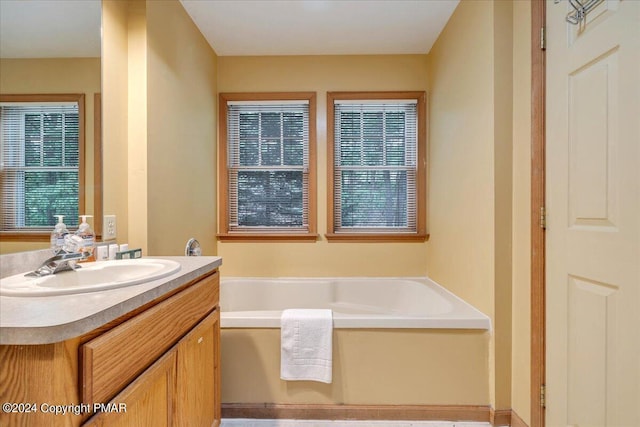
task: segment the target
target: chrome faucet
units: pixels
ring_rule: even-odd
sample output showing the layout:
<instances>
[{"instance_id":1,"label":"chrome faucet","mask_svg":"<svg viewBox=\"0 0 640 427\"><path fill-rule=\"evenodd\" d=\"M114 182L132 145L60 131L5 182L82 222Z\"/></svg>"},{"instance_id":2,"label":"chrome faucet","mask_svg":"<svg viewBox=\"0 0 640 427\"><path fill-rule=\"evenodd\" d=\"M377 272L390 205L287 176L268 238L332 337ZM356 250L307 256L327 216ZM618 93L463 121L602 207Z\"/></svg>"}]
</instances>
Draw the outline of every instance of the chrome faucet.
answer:
<instances>
[{"instance_id":1,"label":"chrome faucet","mask_svg":"<svg viewBox=\"0 0 640 427\"><path fill-rule=\"evenodd\" d=\"M76 261L81 261L87 259L91 254L91 252L70 252L63 249L59 249L54 256L46 260L34 271L27 274L25 276L34 277L41 277L58 273L64 271L74 270L80 267L76 265Z\"/></svg>"}]
</instances>

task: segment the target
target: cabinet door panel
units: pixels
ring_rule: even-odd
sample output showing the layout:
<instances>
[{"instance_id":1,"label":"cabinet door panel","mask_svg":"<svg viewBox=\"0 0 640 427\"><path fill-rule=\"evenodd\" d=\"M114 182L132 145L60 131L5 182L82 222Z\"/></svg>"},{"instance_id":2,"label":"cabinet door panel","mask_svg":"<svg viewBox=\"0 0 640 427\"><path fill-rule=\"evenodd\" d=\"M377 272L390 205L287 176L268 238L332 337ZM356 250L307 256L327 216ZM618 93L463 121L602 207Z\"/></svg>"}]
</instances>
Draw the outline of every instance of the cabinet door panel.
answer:
<instances>
[{"instance_id":1,"label":"cabinet door panel","mask_svg":"<svg viewBox=\"0 0 640 427\"><path fill-rule=\"evenodd\" d=\"M220 421L219 336L219 323L220 315L219 310L215 310L180 341L177 347L177 370L176 409L175 420L177 426L193 427L217 425Z\"/></svg>"},{"instance_id":2,"label":"cabinet door panel","mask_svg":"<svg viewBox=\"0 0 640 427\"><path fill-rule=\"evenodd\" d=\"M114 412L101 412L90 419L82 426L87 427L166 427L172 426L175 379L177 350L173 349L163 356L120 393L113 398L106 407Z\"/></svg>"}]
</instances>

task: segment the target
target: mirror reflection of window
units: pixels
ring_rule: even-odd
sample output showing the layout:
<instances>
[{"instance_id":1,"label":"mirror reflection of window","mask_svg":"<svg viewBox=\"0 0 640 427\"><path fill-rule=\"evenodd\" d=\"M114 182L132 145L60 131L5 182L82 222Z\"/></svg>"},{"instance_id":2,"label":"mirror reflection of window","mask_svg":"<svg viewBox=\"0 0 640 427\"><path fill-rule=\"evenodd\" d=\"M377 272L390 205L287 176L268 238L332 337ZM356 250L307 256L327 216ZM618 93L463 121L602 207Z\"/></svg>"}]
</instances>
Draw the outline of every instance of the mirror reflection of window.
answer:
<instances>
[{"instance_id":1,"label":"mirror reflection of window","mask_svg":"<svg viewBox=\"0 0 640 427\"><path fill-rule=\"evenodd\" d=\"M31 96L28 101L21 101L17 94L11 102L0 102L0 137L2 164L0 195L2 202L0 217L1 230L10 232L50 230L56 223L55 215L64 215L67 226L77 226L82 198L81 190L84 137L83 127L84 105L82 95L47 95L46 100L38 100Z\"/></svg>"},{"instance_id":2,"label":"mirror reflection of window","mask_svg":"<svg viewBox=\"0 0 640 427\"><path fill-rule=\"evenodd\" d=\"M84 94L84 111L79 112L79 124L84 113L84 126L78 124L79 152L77 172L50 169L70 166L69 147L63 148L66 157L62 157L62 146L56 145L54 149L49 141L59 137L46 124L42 131L40 152L46 153L47 160L37 167L33 158L26 163L30 170L21 172L26 192L17 191L9 214L5 214L8 197L15 192L6 188L5 172L0 175L0 253L7 253L27 251L47 247L55 218L49 217L52 210L65 215L65 223L74 229L80 214L93 214L92 227L101 237L102 215L101 120L99 94L101 90L101 46L102 0L82 0L10 1L0 0L0 101L8 102L7 97L22 97L21 102L38 101L33 97L40 96L40 101L51 102L51 94ZM53 206L49 211L39 207L33 211L27 206L42 203L43 197L51 197ZM61 193L61 186L54 183L65 177L68 189L75 182L73 194ZM25 154L36 147L35 141L31 147L25 146ZM45 171L34 172L35 167L49 168ZM72 144L67 133L65 144ZM62 102L74 102L76 99L66 99ZM30 195L35 195L39 202L35 202ZM40 186L42 191L36 191L35 186ZM38 121L33 117L32 125Z\"/></svg>"}]
</instances>

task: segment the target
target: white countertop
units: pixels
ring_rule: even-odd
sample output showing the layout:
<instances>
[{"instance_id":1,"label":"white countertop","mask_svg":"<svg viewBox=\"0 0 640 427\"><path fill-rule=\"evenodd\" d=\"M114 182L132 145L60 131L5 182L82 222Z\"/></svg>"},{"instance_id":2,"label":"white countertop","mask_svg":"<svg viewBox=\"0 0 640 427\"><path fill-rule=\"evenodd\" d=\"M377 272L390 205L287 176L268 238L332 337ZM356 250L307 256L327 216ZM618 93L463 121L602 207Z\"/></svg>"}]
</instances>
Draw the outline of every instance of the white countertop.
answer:
<instances>
[{"instance_id":1,"label":"white countertop","mask_svg":"<svg viewBox=\"0 0 640 427\"><path fill-rule=\"evenodd\" d=\"M203 256L201 257L152 257L173 260L181 263L181 270L171 275L154 281L137 285L102 291L70 295L38 297L14 297L0 296L0 345L17 344L47 344L62 341L80 336L97 328L201 276L211 272L222 264L222 257Z\"/></svg>"}]
</instances>

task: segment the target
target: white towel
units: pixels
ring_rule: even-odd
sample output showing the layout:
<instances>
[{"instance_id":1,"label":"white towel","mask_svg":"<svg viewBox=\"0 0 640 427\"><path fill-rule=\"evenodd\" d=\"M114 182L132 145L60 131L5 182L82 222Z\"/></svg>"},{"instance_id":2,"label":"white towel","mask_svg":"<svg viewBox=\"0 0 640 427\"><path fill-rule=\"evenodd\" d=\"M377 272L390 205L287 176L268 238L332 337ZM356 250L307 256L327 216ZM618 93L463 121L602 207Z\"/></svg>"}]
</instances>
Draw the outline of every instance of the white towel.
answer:
<instances>
[{"instance_id":1,"label":"white towel","mask_svg":"<svg viewBox=\"0 0 640 427\"><path fill-rule=\"evenodd\" d=\"M281 318L281 380L308 380L332 383L332 338L333 332L332 311L328 309L289 309L283 311Z\"/></svg>"}]
</instances>

